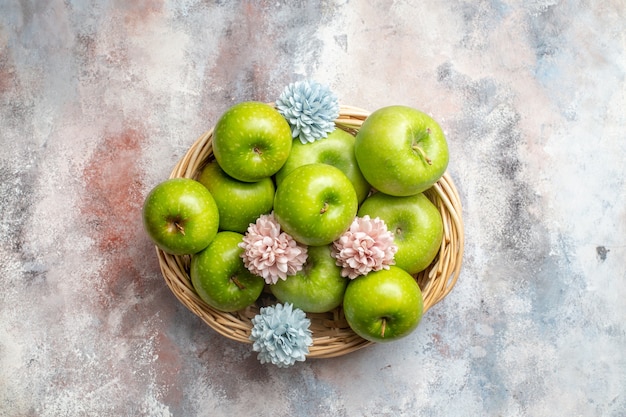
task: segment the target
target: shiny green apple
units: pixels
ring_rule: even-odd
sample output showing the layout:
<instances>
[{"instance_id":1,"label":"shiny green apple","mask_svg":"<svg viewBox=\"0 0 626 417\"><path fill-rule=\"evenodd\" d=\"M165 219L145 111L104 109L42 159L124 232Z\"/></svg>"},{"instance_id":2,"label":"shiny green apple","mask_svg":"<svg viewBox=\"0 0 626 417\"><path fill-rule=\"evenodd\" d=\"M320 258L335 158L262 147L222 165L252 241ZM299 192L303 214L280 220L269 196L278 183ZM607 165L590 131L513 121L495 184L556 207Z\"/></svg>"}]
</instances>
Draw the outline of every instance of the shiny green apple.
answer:
<instances>
[{"instance_id":1,"label":"shiny green apple","mask_svg":"<svg viewBox=\"0 0 626 417\"><path fill-rule=\"evenodd\" d=\"M319 163L314 163L298 167L288 174L277 188L274 201L274 215L283 230L299 242L311 246L320 246L329 244L340 236L350 225L354 219L358 208L357 196L352 183L340 169L330 165Z\"/></svg>"},{"instance_id":2,"label":"shiny green apple","mask_svg":"<svg viewBox=\"0 0 626 417\"><path fill-rule=\"evenodd\" d=\"M301 271L285 280L280 280L269 287L271 291L281 303L288 302L306 312L317 313L327 312L339 306L342 302L348 279L341 276L341 267L337 266L335 260L331 255L330 246L309 246L307 260Z\"/></svg>"},{"instance_id":3,"label":"shiny green apple","mask_svg":"<svg viewBox=\"0 0 626 417\"><path fill-rule=\"evenodd\" d=\"M395 257L395 265L402 268L412 275L426 268L434 259L439 251L443 235L443 224L441 214L435 205L422 192L416 195L404 197L395 197L379 192L367 198L360 207L358 215L363 216L368 215L373 218L378 217L384 221L389 231L394 234L394 242L398 248Z\"/></svg>"},{"instance_id":4,"label":"shiny green apple","mask_svg":"<svg viewBox=\"0 0 626 417\"><path fill-rule=\"evenodd\" d=\"M439 124L432 118L419 110L405 106L389 106L378 109L366 118L356 136L355 147L355 155L361 171L368 182L376 189L390 195L399 196L413 195L424 191L429 188L445 173L449 160L449 156L446 138Z\"/></svg>"},{"instance_id":5,"label":"shiny green apple","mask_svg":"<svg viewBox=\"0 0 626 417\"><path fill-rule=\"evenodd\" d=\"M224 231L218 233L208 247L202 251L192 256L190 268L190 275L193 286L201 299L209 305L217 310L229 312L240 310L254 303L260 295L265 285L264 279L253 274L245 267L243 260L240 256L244 249L238 246L244 236L236 232Z\"/></svg>"},{"instance_id":6,"label":"shiny green apple","mask_svg":"<svg viewBox=\"0 0 626 417\"><path fill-rule=\"evenodd\" d=\"M346 319L352 330L364 339L375 342L387 342L396 340L408 335L419 325L423 312L423 299L421 291L415 279L400 267L390 266L390 268L368 273L367 275L356 278L349 283L344 296L343 307Z\"/></svg>"},{"instance_id":7,"label":"shiny green apple","mask_svg":"<svg viewBox=\"0 0 626 417\"><path fill-rule=\"evenodd\" d=\"M338 168L349 178L353 185L357 194L358 201L362 202L368 194L371 188L363 176L358 166L354 152L354 146L355 140L354 136L343 130L337 128L324 138L311 143L307 143L303 144L299 139L295 139L292 146L291 152L287 160L281 169L276 173L276 183L279 185L286 176L297 167L311 163L323 163L332 165Z\"/></svg>"},{"instance_id":8,"label":"shiny green apple","mask_svg":"<svg viewBox=\"0 0 626 417\"><path fill-rule=\"evenodd\" d=\"M235 179L226 174L215 160L203 168L198 178L199 182L206 186L215 200L219 211L220 229L242 233L246 231L250 223L254 223L260 215L270 213L273 206L275 187L271 177L264 178L256 182L244 182Z\"/></svg>"},{"instance_id":9,"label":"shiny green apple","mask_svg":"<svg viewBox=\"0 0 626 417\"><path fill-rule=\"evenodd\" d=\"M291 130L287 121L278 111L268 104L252 101L237 103L229 108L219 119L215 126L212 139L213 153L221 168L230 176L243 182L254 182L274 175L282 166L288 158L292 144Z\"/></svg>"},{"instance_id":10,"label":"shiny green apple","mask_svg":"<svg viewBox=\"0 0 626 417\"><path fill-rule=\"evenodd\" d=\"M200 251L208 246L218 232L219 222L219 214L217 206L212 196L206 187L194 180L185 178L177 178L164 181L155 186L149 193L144 201L142 212L143 225L147 233L156 245L164 251L170 254L177 255L193 254Z\"/></svg>"}]
</instances>

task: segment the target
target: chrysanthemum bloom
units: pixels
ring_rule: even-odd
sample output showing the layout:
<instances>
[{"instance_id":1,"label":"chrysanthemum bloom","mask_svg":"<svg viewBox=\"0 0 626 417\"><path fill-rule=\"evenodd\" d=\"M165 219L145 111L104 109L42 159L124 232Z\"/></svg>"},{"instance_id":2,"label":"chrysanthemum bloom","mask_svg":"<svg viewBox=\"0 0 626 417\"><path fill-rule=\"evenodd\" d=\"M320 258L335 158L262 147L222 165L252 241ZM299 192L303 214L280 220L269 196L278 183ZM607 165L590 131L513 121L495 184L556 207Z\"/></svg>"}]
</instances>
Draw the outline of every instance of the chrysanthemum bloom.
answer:
<instances>
[{"instance_id":1,"label":"chrysanthemum bloom","mask_svg":"<svg viewBox=\"0 0 626 417\"><path fill-rule=\"evenodd\" d=\"M279 367L284 368L292 365L297 361L304 361L309 351L308 347L312 345L312 333L309 328L310 321L302 310L295 308L287 302L285 305L277 304L273 306L261 308L260 313L251 320L253 325L249 339L253 342L253 350L259 353L257 357L262 364L270 362Z\"/></svg>"},{"instance_id":2,"label":"chrysanthemum bloom","mask_svg":"<svg viewBox=\"0 0 626 417\"><path fill-rule=\"evenodd\" d=\"M261 215L254 224L250 224L239 246L244 249L241 256L247 269L256 275L263 277L267 284L274 284L280 279L284 280L289 276L294 275L301 270L307 258L307 247L296 242L289 234L282 232L280 226L272 213L268 215Z\"/></svg>"},{"instance_id":3,"label":"chrysanthemum bloom","mask_svg":"<svg viewBox=\"0 0 626 417\"><path fill-rule=\"evenodd\" d=\"M335 120L339 115L339 104L336 95L326 86L314 81L306 80L289 84L283 91L275 103L278 111L288 122L291 128L293 138L298 137L303 144L310 143L325 137L335 129Z\"/></svg>"},{"instance_id":4,"label":"chrysanthemum bloom","mask_svg":"<svg viewBox=\"0 0 626 417\"><path fill-rule=\"evenodd\" d=\"M397 247L394 242L394 234L388 230L384 221L377 217L372 219L367 215L363 217L356 217L347 231L342 234L332 245L331 255L336 259L336 264L342 267L342 276L354 279L361 275L365 275L370 272L389 268L389 265L395 264L394 256L397 251Z\"/></svg>"}]
</instances>

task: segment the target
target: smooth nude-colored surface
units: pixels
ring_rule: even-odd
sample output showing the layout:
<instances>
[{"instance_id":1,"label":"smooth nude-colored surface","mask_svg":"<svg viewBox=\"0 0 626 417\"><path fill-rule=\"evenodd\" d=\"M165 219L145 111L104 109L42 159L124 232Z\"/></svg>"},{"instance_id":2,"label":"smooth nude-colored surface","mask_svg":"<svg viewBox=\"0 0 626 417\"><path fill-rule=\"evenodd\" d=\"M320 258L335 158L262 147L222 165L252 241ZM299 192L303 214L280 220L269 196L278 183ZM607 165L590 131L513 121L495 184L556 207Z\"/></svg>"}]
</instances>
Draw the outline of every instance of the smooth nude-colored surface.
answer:
<instances>
[{"instance_id":1,"label":"smooth nude-colored surface","mask_svg":"<svg viewBox=\"0 0 626 417\"><path fill-rule=\"evenodd\" d=\"M622 416L626 414L626 164L626 31L626 3L621 0L569 1L316 1L312 2L117 0L2 1L0 12L0 416L546 416ZM448 137L451 155L449 169L464 202L465 254L462 273L452 293L427 312L414 334L396 342L372 346L336 359L311 359L287 369L259 364L250 345L233 342L216 333L175 299L160 274L155 250L142 228L140 209L148 190L164 179L197 137L210 128L230 105L246 100L274 101L287 84L307 77L329 85L343 103L371 110L396 103L416 107L438 120Z\"/></svg>"}]
</instances>

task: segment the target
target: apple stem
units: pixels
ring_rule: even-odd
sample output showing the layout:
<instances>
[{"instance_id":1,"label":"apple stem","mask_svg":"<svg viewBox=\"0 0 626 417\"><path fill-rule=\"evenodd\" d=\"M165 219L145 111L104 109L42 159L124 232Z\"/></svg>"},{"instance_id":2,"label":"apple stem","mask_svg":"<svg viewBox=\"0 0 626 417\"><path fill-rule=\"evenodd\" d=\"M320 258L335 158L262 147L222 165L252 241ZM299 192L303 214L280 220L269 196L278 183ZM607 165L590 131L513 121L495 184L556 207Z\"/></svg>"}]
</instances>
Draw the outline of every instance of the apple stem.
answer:
<instances>
[{"instance_id":1,"label":"apple stem","mask_svg":"<svg viewBox=\"0 0 626 417\"><path fill-rule=\"evenodd\" d=\"M320 209L320 214L324 214L327 210L328 211L329 206L328 202L324 202L324 204L321 210Z\"/></svg>"},{"instance_id":2,"label":"apple stem","mask_svg":"<svg viewBox=\"0 0 626 417\"><path fill-rule=\"evenodd\" d=\"M176 222L175 221L174 225L177 230L183 235L185 235L185 231L183 226L180 223Z\"/></svg>"},{"instance_id":3,"label":"apple stem","mask_svg":"<svg viewBox=\"0 0 626 417\"><path fill-rule=\"evenodd\" d=\"M386 325L386 320L384 317L382 320L381 336L383 339L385 335Z\"/></svg>"},{"instance_id":4,"label":"apple stem","mask_svg":"<svg viewBox=\"0 0 626 417\"><path fill-rule=\"evenodd\" d=\"M244 290L245 288L245 286L238 280L236 275L234 275L230 278L240 290Z\"/></svg>"},{"instance_id":5,"label":"apple stem","mask_svg":"<svg viewBox=\"0 0 626 417\"><path fill-rule=\"evenodd\" d=\"M432 165L432 161L427 155L425 152L419 145L415 144L414 146L413 144L413 149L419 151L421 155L424 159L428 165Z\"/></svg>"}]
</instances>

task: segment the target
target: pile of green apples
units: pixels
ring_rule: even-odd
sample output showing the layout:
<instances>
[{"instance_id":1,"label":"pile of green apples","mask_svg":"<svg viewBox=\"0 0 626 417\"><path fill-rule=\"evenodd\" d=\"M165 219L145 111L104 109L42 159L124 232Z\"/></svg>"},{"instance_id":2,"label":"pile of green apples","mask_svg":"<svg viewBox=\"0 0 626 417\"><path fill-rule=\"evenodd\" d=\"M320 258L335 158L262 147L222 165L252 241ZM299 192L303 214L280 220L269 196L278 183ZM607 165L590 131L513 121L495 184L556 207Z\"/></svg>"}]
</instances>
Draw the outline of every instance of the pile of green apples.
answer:
<instances>
[{"instance_id":1,"label":"pile of green apples","mask_svg":"<svg viewBox=\"0 0 626 417\"><path fill-rule=\"evenodd\" d=\"M180 178L168 179L157 185L146 197L143 208L144 229L159 248L172 255L191 255L190 278L200 298L217 310L229 312L241 310L254 303L266 288L279 300L310 313L323 313L341 306L350 327L361 337L374 342L390 341L406 336L417 327L423 312L423 298L414 276L432 263L439 250L443 234L441 213L424 194L445 172L449 159L447 142L439 124L427 114L407 106L391 106L380 108L369 115L355 134L337 127L324 138L311 143L304 143L293 137L287 120L272 105L251 101L235 104L220 117L213 132L212 143L213 157L202 167L196 179ZM301 271L271 285L244 267L240 244L249 226L261 216L272 212L282 229L309 250L307 260ZM348 229L355 218L366 216L383 219L397 246L394 265L351 279L345 278L331 253L332 242Z\"/></svg>"}]
</instances>

